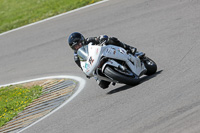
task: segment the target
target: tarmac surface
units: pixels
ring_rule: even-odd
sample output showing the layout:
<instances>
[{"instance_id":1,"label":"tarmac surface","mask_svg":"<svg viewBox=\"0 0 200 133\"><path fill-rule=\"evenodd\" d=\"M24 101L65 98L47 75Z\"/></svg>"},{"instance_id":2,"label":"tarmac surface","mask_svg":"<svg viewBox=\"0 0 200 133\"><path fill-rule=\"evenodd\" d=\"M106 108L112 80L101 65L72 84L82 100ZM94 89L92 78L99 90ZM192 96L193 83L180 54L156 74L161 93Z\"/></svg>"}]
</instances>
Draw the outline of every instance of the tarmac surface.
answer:
<instances>
[{"instance_id":1,"label":"tarmac surface","mask_svg":"<svg viewBox=\"0 0 200 133\"><path fill-rule=\"evenodd\" d=\"M198 133L200 130L200 75L200 52L200 0L194 0L109 0L109 1L58 17L54 19L28 27L6 34L0 36L0 43L1 47L0 52L0 84L6 84L45 76L64 75L73 75L81 77L86 80L86 86L78 96L56 112L29 128L23 131L23 133L33 133L37 132L42 133L62 133L64 132L77 133L175 133L179 132L184 133ZM85 37L96 36L103 34L116 37L123 42L135 47L144 52L158 64L158 72L153 76L143 78L142 83L136 86L127 86L122 84L112 85L107 89L103 90L99 88L94 79L87 79L73 61L73 52L67 44L67 39L70 33L76 31L81 32Z\"/></svg>"}]
</instances>

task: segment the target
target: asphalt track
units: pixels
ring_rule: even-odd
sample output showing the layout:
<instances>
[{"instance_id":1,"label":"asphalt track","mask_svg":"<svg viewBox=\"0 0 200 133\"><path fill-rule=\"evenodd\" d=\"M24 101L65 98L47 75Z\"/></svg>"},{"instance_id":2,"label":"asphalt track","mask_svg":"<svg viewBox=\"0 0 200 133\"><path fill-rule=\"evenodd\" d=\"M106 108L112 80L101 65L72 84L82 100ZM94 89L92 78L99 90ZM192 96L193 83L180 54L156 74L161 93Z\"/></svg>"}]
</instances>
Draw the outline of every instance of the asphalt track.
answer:
<instances>
[{"instance_id":1,"label":"asphalt track","mask_svg":"<svg viewBox=\"0 0 200 133\"><path fill-rule=\"evenodd\" d=\"M69 75L80 76L86 80L86 86L78 96L56 112L24 131L24 133L64 133L148 133L200 133L200 66L199 68L200 61L200 0L109 0L109 1L87 8L47 21L6 34L0 36L0 84L5 84L30 79L47 76L62 75ZM73 53L67 45L67 36L73 31L78 31L82 33L86 36L96 36L102 34L118 37L122 41L136 47L154 60L158 65L158 72L153 76L143 78L142 83L133 87L120 84L113 86L105 90L99 88L94 79L86 79L84 75L81 71L75 64L73 60Z\"/></svg>"}]
</instances>

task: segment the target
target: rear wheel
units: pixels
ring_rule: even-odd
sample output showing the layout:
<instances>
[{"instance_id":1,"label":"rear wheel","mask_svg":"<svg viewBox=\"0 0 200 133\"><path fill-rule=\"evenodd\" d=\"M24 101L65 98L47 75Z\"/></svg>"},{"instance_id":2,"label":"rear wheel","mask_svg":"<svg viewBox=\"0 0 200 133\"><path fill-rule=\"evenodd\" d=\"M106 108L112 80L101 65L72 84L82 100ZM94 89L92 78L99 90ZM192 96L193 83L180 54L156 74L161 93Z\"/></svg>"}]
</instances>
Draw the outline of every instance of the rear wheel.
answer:
<instances>
[{"instance_id":1,"label":"rear wheel","mask_svg":"<svg viewBox=\"0 0 200 133\"><path fill-rule=\"evenodd\" d=\"M127 74L124 72L122 73L121 71L121 74L119 69L116 71L117 68L113 68L109 66L107 66L104 71L104 74L112 79L117 81L121 83L123 83L129 85L137 85L140 81L140 79L133 76L134 75L130 73L130 70Z\"/></svg>"},{"instance_id":2,"label":"rear wheel","mask_svg":"<svg viewBox=\"0 0 200 133\"><path fill-rule=\"evenodd\" d=\"M155 73L156 73L157 69L157 66L155 62L151 59L145 56L143 59L142 59L147 70L146 75L150 76L151 75Z\"/></svg>"}]
</instances>

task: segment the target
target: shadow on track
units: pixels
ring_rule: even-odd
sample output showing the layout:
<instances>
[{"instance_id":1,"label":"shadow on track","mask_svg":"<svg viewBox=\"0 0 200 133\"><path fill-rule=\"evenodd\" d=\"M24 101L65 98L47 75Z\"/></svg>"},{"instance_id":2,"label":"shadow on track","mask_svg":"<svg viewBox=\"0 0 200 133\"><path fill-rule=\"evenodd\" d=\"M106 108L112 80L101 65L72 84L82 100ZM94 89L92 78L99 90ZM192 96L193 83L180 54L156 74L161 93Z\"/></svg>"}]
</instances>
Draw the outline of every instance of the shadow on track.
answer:
<instances>
[{"instance_id":1,"label":"shadow on track","mask_svg":"<svg viewBox=\"0 0 200 133\"><path fill-rule=\"evenodd\" d=\"M146 76L141 78L141 82L140 83L146 82L147 81L153 78L162 73L163 70L159 70L161 71L158 71L154 74L150 76Z\"/></svg>"},{"instance_id":2,"label":"shadow on track","mask_svg":"<svg viewBox=\"0 0 200 133\"><path fill-rule=\"evenodd\" d=\"M133 87L138 86L136 85L133 86L125 85L124 86L117 88L108 92L107 94L109 95L119 92L124 91ZM158 71L154 74L150 76L146 76L141 78L141 80L140 84L149 80L152 78L153 78L162 73L163 70L159 70L161 71Z\"/></svg>"}]
</instances>

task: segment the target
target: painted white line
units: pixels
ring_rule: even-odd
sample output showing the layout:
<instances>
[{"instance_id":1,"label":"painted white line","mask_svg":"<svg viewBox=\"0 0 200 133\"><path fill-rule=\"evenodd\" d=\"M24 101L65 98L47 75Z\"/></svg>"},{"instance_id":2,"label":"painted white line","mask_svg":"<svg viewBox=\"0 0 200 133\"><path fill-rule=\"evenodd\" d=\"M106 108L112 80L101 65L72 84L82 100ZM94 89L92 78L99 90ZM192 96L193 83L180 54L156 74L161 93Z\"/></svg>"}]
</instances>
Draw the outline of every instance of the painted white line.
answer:
<instances>
[{"instance_id":1,"label":"painted white line","mask_svg":"<svg viewBox=\"0 0 200 133\"><path fill-rule=\"evenodd\" d=\"M40 21L29 24L15 29L5 32L0 34L0 36L13 32L27 27L41 23L55 18L69 14L83 9L94 6L94 5L101 4L101 3L109 1L110 0L104 0L97 2L86 6L75 9L61 14L48 18Z\"/></svg>"},{"instance_id":2,"label":"painted white line","mask_svg":"<svg viewBox=\"0 0 200 133\"><path fill-rule=\"evenodd\" d=\"M77 81L79 81L79 86L78 88L73 95L62 104L58 107L43 117L33 123L19 131L19 133L34 125L35 124L49 116L64 106L77 96L83 89L85 85L85 80L79 77L73 76L51 76L49 77L44 77L35 79L29 80L18 82L13 83L4 85L1 85L0 87L4 87L6 86L20 84L34 81L48 79L62 78L73 79Z\"/></svg>"}]
</instances>

